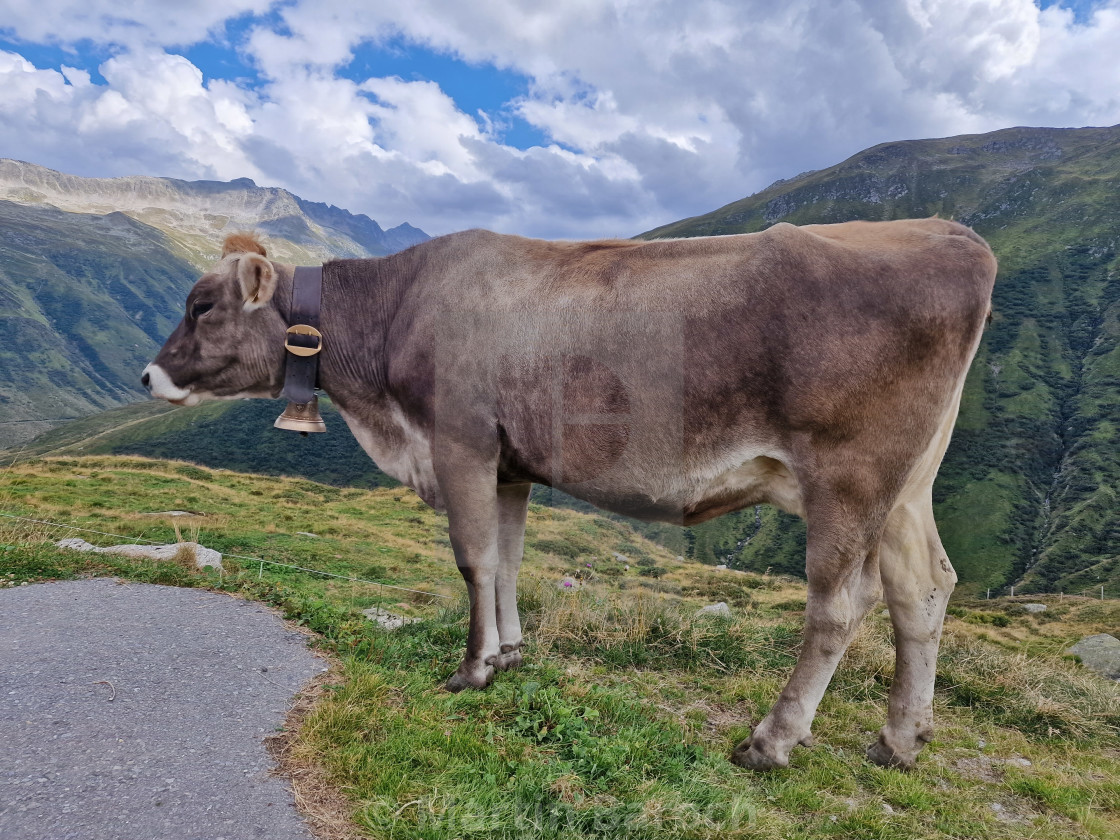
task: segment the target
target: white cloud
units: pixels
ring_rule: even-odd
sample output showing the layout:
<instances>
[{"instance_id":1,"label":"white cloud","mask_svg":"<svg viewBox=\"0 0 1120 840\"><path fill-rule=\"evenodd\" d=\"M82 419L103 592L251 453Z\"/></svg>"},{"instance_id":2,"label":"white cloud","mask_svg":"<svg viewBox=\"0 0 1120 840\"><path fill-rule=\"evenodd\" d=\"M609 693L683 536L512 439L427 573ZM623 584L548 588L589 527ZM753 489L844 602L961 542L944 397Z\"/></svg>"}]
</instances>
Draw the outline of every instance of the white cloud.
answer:
<instances>
[{"instance_id":1,"label":"white cloud","mask_svg":"<svg viewBox=\"0 0 1120 840\"><path fill-rule=\"evenodd\" d=\"M20 40L33 43L72 44L85 40L104 45L136 46L141 45L189 45L205 39L221 28L225 21L247 14L260 14L268 10L275 0L176 0L172 2L152 2L148 0L5 0L0 28Z\"/></svg>"},{"instance_id":2,"label":"white cloud","mask_svg":"<svg viewBox=\"0 0 1120 840\"><path fill-rule=\"evenodd\" d=\"M1120 123L1120 0L1106 0L1080 25L1067 9L1039 10L1031 0L786 0L581 0L545 5L529 0L412 0L407 4L355 4L346 0L294 0L271 9L283 24L257 18L241 46L262 77L251 89L233 80L206 80L189 61L159 48L212 37L227 18L268 7L264 0L162 4L17 0L5 25L23 38L64 42L85 38L128 46L100 68L106 84L94 84L82 70L38 70L15 55L0 53L0 153L89 174L149 173L193 177L249 177L372 215L386 225L408 220L433 232L478 225L537 235L625 235L742 197L780 177L831 164L880 141L991 130L1015 124L1064 126ZM467 114L436 82L382 78L354 81L338 75L360 45L401 41L517 72L529 80L528 90L498 114ZM553 142L524 151L504 146L492 127L513 113L532 124Z\"/></svg>"}]
</instances>

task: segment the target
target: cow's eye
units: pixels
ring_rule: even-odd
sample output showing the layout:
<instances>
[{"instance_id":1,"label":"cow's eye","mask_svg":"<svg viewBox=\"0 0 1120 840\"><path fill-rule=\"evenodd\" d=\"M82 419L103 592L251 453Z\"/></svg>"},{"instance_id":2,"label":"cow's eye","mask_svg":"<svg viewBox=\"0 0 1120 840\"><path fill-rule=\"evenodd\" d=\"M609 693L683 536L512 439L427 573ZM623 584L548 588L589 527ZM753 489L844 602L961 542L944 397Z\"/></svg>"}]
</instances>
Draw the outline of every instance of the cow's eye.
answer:
<instances>
[{"instance_id":1,"label":"cow's eye","mask_svg":"<svg viewBox=\"0 0 1120 840\"><path fill-rule=\"evenodd\" d=\"M207 302L200 302L192 305L191 310L191 315L192 319L196 319L208 312L213 308L214 304Z\"/></svg>"}]
</instances>

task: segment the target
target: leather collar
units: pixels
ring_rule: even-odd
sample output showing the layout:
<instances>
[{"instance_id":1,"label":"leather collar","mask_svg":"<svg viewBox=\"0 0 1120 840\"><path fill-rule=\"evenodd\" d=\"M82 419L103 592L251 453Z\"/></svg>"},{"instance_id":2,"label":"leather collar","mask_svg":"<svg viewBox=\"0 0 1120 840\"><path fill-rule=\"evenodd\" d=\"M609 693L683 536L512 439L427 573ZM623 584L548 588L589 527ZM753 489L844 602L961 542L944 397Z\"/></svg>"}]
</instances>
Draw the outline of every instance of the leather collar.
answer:
<instances>
[{"instance_id":1,"label":"leather collar","mask_svg":"<svg viewBox=\"0 0 1120 840\"><path fill-rule=\"evenodd\" d=\"M292 402L303 405L311 402L318 384L319 353L322 349L323 337L319 331L322 293L322 267L295 267L288 320L289 324L285 344L287 348L285 378L282 396Z\"/></svg>"}]
</instances>

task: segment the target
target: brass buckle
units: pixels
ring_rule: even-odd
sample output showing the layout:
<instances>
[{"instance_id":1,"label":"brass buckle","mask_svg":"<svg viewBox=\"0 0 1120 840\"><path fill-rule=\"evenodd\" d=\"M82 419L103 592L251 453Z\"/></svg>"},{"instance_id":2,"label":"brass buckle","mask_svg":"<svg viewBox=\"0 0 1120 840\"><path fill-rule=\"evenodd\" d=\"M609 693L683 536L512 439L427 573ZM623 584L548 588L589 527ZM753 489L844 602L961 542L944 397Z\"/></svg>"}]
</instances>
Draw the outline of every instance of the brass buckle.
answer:
<instances>
[{"instance_id":1,"label":"brass buckle","mask_svg":"<svg viewBox=\"0 0 1120 840\"><path fill-rule=\"evenodd\" d=\"M299 335L314 336L319 339L317 346L311 347L295 346L289 343L288 338L285 339L285 348L294 355L306 357L318 354L322 348L322 333L315 328L308 325L301 324L297 324L289 327L286 331L286 335Z\"/></svg>"}]
</instances>

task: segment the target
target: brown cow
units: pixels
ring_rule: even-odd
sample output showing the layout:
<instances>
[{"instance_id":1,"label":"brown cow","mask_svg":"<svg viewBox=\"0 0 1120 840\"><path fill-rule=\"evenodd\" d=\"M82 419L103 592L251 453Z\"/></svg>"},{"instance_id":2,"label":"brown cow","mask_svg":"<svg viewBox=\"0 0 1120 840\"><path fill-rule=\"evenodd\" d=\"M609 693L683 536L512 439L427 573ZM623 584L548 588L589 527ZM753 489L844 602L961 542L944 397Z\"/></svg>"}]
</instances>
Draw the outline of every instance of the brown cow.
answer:
<instances>
[{"instance_id":1,"label":"brown cow","mask_svg":"<svg viewBox=\"0 0 1120 840\"><path fill-rule=\"evenodd\" d=\"M935 529L931 487L952 431L966 374L988 316L996 262L984 240L958 223L932 219L798 227L782 223L757 234L660 241L545 242L475 230L441 237L387 258L333 261L323 268L320 383L375 463L448 514L451 542L470 597L470 621L466 655L447 688L485 687L496 670L520 665L522 637L515 597L529 490L538 481L627 516L691 524L765 501L808 521L806 626L801 658L773 708L731 758L756 769L786 766L792 746L810 743L810 724L832 674L862 618L886 591L898 652L887 723L867 754L878 764L908 767L931 736L934 671L944 610L956 578ZM282 388L293 267L270 262L258 241L243 237L228 239L222 260L199 280L187 299L186 316L142 377L154 396L189 405L205 398L276 397Z\"/></svg>"}]
</instances>

